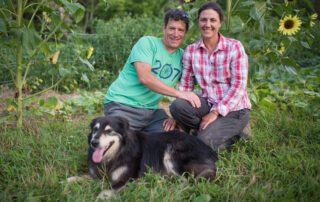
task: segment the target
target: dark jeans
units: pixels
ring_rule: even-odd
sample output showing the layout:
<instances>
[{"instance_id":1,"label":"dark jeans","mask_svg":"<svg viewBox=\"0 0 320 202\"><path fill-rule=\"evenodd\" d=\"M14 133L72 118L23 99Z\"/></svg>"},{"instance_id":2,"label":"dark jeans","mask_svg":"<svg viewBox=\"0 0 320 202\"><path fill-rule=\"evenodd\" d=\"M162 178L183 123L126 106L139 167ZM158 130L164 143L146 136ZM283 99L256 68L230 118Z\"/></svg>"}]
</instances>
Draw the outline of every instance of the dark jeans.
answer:
<instances>
[{"instance_id":1,"label":"dark jeans","mask_svg":"<svg viewBox=\"0 0 320 202\"><path fill-rule=\"evenodd\" d=\"M187 101L183 99L177 99L172 103L170 107L170 111L173 117L187 132L191 129L197 129L197 137L208 145L212 148L217 151L225 148L226 144L230 143L231 140L242 133L242 131L249 122L250 114L250 109L244 109L237 111L233 111L224 116L219 115L217 119L206 127L207 128L203 130L199 130L199 126L203 117L210 112L211 107L206 99L200 97L201 103L201 108L195 108Z\"/></svg>"}]
</instances>

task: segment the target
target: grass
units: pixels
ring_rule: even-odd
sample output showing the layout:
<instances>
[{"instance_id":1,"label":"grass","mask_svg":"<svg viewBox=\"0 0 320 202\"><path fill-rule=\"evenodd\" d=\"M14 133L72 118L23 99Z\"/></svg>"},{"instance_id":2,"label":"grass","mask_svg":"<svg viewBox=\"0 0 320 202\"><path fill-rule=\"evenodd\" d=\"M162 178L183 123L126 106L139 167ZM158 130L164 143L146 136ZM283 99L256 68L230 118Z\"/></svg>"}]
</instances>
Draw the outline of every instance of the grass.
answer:
<instances>
[{"instance_id":1,"label":"grass","mask_svg":"<svg viewBox=\"0 0 320 202\"><path fill-rule=\"evenodd\" d=\"M283 113L268 113L256 109L252 114L252 128L253 138L249 140L241 140L231 150L220 153L217 178L213 182L204 181L196 182L192 179L186 180L180 177L165 178L155 174L149 173L143 178L128 184L124 191L116 197L114 201L232 201L320 201L320 160L320 126L319 121L299 112ZM0 129L0 201L94 201L100 191L109 187L107 180L87 180L67 184L66 179L71 176L80 175L86 172L87 135L89 131L88 125L92 117L85 117L73 122L66 122L54 119L44 121L38 120L28 120L25 129L21 131L17 129L3 125Z\"/></svg>"}]
</instances>

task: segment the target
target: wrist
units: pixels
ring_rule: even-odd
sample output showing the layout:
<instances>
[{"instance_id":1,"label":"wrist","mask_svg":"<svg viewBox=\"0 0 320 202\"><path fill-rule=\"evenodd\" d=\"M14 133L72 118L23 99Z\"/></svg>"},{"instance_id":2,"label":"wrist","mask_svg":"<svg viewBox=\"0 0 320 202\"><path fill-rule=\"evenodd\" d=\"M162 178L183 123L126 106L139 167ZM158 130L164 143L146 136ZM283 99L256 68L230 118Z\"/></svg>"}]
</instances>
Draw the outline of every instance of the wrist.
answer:
<instances>
[{"instance_id":1,"label":"wrist","mask_svg":"<svg viewBox=\"0 0 320 202\"><path fill-rule=\"evenodd\" d=\"M178 90L176 90L175 97L178 98L182 98L182 92Z\"/></svg>"},{"instance_id":2,"label":"wrist","mask_svg":"<svg viewBox=\"0 0 320 202\"><path fill-rule=\"evenodd\" d=\"M210 112L217 116L219 116L219 113L215 111L212 111Z\"/></svg>"}]
</instances>

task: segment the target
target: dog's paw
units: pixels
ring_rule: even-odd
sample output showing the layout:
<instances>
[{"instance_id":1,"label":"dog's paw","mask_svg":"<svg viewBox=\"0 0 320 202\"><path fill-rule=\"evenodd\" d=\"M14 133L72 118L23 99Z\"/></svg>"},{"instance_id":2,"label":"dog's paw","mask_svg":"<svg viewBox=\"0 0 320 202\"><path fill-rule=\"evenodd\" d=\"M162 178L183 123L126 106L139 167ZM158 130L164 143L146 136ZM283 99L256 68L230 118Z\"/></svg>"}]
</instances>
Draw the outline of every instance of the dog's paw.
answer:
<instances>
[{"instance_id":1,"label":"dog's paw","mask_svg":"<svg viewBox=\"0 0 320 202\"><path fill-rule=\"evenodd\" d=\"M96 201L96 202L103 201L113 198L115 196L116 192L115 190L109 189L110 190L105 190L101 191L99 195L97 196Z\"/></svg>"},{"instance_id":2,"label":"dog's paw","mask_svg":"<svg viewBox=\"0 0 320 202\"><path fill-rule=\"evenodd\" d=\"M70 183L77 182L85 180L92 179L89 175L83 175L81 176L74 176L67 178L67 182Z\"/></svg>"}]
</instances>

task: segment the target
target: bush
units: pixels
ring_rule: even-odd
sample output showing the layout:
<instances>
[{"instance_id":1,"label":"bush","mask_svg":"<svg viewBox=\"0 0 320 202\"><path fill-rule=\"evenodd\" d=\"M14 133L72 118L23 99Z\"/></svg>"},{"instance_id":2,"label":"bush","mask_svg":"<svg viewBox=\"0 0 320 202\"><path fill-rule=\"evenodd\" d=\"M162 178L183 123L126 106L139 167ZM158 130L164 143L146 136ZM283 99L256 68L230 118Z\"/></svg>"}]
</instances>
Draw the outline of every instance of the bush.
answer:
<instances>
[{"instance_id":1,"label":"bush","mask_svg":"<svg viewBox=\"0 0 320 202\"><path fill-rule=\"evenodd\" d=\"M131 49L136 42L141 37L145 35L149 35L158 36L162 34L162 19L160 22L160 18L154 19L146 17L133 18L129 16L122 18L115 18L107 22L99 20L96 25L96 34L91 36L89 40L95 49L94 58L95 56L95 65L96 69L106 69L116 75L118 74L119 70L121 70L123 66L126 61Z\"/></svg>"},{"instance_id":2,"label":"bush","mask_svg":"<svg viewBox=\"0 0 320 202\"><path fill-rule=\"evenodd\" d=\"M109 86L116 77L126 61L131 49L141 36L148 35L158 36L162 34L162 21L160 19L154 19L147 17L143 17L135 18L129 16L122 18L115 18L107 22L99 19L96 24L96 34L92 34L74 33L70 35L67 44L61 46L61 52L59 68L51 69L49 73L55 71L54 75L59 75L59 71L65 72L65 78L58 89L69 92L75 90L78 88L100 89ZM91 46L93 49L93 53L91 57L87 58L87 51Z\"/></svg>"}]
</instances>

